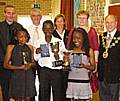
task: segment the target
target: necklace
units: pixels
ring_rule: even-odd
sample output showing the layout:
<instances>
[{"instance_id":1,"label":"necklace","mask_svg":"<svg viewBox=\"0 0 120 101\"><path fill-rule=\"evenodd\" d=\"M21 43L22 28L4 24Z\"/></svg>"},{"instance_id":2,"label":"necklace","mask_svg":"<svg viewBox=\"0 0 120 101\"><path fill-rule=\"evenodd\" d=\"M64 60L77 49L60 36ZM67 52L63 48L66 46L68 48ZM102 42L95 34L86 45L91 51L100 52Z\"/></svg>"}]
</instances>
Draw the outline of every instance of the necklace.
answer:
<instances>
[{"instance_id":1,"label":"necklace","mask_svg":"<svg viewBox=\"0 0 120 101\"><path fill-rule=\"evenodd\" d=\"M105 51L103 53L103 58L105 58L105 60L108 56L108 49L112 48L114 46L119 42L120 38L120 37L113 37L112 41L113 39L114 41L112 44L108 45L105 43L105 40L108 40L110 38L106 36L103 36L103 34L101 35L102 37L102 44L105 49Z\"/></svg>"}]
</instances>

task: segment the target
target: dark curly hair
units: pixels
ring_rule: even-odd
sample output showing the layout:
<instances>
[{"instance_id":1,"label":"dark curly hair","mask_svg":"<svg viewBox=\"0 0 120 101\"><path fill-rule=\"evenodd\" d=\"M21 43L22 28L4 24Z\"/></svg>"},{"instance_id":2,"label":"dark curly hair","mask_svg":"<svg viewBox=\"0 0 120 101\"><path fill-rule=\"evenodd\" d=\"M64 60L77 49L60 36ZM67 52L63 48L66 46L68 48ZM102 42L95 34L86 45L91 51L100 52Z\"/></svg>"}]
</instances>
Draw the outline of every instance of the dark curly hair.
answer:
<instances>
[{"instance_id":1,"label":"dark curly hair","mask_svg":"<svg viewBox=\"0 0 120 101\"><path fill-rule=\"evenodd\" d=\"M9 44L12 44L17 45L18 44L18 40L16 38L17 34L22 31L26 33L27 35L27 39L28 37L27 42L28 42L30 38L30 36L28 32L25 28L16 28L16 30L14 30L13 35Z\"/></svg>"},{"instance_id":2,"label":"dark curly hair","mask_svg":"<svg viewBox=\"0 0 120 101\"><path fill-rule=\"evenodd\" d=\"M75 46L73 40L73 34L76 32L82 33L83 37L83 48L84 48L86 53L89 54L89 50L90 48L88 36L87 32L82 28L77 27L79 28L74 28L74 31L73 29L71 39L70 46L70 50L73 50L74 46Z\"/></svg>"},{"instance_id":3,"label":"dark curly hair","mask_svg":"<svg viewBox=\"0 0 120 101\"><path fill-rule=\"evenodd\" d=\"M54 30L54 25L52 21L50 20L45 20L43 23L42 29L45 29L43 28L47 25L50 25Z\"/></svg>"}]
</instances>

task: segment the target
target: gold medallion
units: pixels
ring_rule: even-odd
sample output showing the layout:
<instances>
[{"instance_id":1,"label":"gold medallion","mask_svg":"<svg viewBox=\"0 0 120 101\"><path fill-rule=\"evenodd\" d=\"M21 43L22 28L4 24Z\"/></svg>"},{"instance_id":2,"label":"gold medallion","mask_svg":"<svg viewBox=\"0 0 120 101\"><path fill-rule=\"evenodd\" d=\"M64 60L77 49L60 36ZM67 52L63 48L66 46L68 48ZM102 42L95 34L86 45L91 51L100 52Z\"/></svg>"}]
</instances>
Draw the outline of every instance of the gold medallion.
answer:
<instances>
[{"instance_id":1,"label":"gold medallion","mask_svg":"<svg viewBox=\"0 0 120 101\"><path fill-rule=\"evenodd\" d=\"M103 53L103 58L107 59L106 58L108 57L108 53L109 52L105 51Z\"/></svg>"}]
</instances>

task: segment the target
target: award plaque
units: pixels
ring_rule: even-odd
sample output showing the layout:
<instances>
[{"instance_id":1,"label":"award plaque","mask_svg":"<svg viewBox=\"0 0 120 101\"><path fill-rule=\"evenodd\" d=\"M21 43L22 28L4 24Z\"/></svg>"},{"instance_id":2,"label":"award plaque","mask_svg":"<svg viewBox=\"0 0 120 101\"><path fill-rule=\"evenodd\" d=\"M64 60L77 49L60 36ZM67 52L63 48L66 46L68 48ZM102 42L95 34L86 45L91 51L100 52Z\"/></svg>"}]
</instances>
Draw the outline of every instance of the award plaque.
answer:
<instances>
[{"instance_id":1,"label":"award plaque","mask_svg":"<svg viewBox=\"0 0 120 101\"><path fill-rule=\"evenodd\" d=\"M73 56L73 61L72 66L78 68L79 68L82 63L82 54L78 53L74 53L72 54Z\"/></svg>"},{"instance_id":2,"label":"award plaque","mask_svg":"<svg viewBox=\"0 0 120 101\"><path fill-rule=\"evenodd\" d=\"M58 61L53 61L52 64L53 68L54 67L62 66L63 62L62 60L56 60Z\"/></svg>"},{"instance_id":3,"label":"award plaque","mask_svg":"<svg viewBox=\"0 0 120 101\"><path fill-rule=\"evenodd\" d=\"M72 63L72 67L79 68L80 68L81 64L89 64L89 58L87 54L85 53L74 53L72 54L73 58Z\"/></svg>"},{"instance_id":4,"label":"award plaque","mask_svg":"<svg viewBox=\"0 0 120 101\"><path fill-rule=\"evenodd\" d=\"M49 48L47 45L48 44L41 44L40 47L42 51L41 52L41 57L50 57Z\"/></svg>"}]
</instances>

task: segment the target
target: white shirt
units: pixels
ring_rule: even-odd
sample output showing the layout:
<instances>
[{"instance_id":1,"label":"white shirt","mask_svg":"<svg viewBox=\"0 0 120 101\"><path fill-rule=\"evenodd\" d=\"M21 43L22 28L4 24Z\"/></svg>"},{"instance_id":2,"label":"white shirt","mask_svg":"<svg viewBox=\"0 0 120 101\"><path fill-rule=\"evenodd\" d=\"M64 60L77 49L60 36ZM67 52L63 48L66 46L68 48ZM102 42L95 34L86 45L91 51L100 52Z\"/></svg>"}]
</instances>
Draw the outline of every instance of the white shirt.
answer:
<instances>
[{"instance_id":1,"label":"white shirt","mask_svg":"<svg viewBox=\"0 0 120 101\"><path fill-rule=\"evenodd\" d=\"M116 28L111 32L107 32L108 37L109 35L110 34L111 34L111 38L113 38L117 30Z\"/></svg>"},{"instance_id":2,"label":"white shirt","mask_svg":"<svg viewBox=\"0 0 120 101\"><path fill-rule=\"evenodd\" d=\"M107 32L107 37L110 37L110 39L106 40L108 46L110 46L110 44L117 30L116 28L111 32Z\"/></svg>"},{"instance_id":3,"label":"white shirt","mask_svg":"<svg viewBox=\"0 0 120 101\"><path fill-rule=\"evenodd\" d=\"M36 49L40 47L40 44L43 39L45 39L45 36L42 30L42 26L41 25L35 26L33 23L32 25L27 28L29 29L27 29L30 35L30 39L28 43L29 44L31 44L34 48L34 58L36 58L36 54L35 56L36 52ZM34 40L35 35L34 37L34 35L36 26L37 27L38 27L37 31L38 29L38 36L35 37L40 37L36 40Z\"/></svg>"},{"instance_id":4,"label":"white shirt","mask_svg":"<svg viewBox=\"0 0 120 101\"><path fill-rule=\"evenodd\" d=\"M28 31L30 35L30 39L28 43L32 45L33 45L33 46L35 49L39 47L41 46L39 46L41 41L46 38L45 37L45 36L42 30L42 26L40 25L36 26L34 25L30 25L32 26L28 27ZM32 39L35 37L34 35L36 28L37 27L38 27L37 31L38 29L38 36L35 36L40 38L36 38L37 40Z\"/></svg>"},{"instance_id":5,"label":"white shirt","mask_svg":"<svg viewBox=\"0 0 120 101\"><path fill-rule=\"evenodd\" d=\"M38 60L38 64L42 67L45 68L43 67L47 67L51 69L62 69L62 66L54 67L52 66L52 62L55 61L56 61L54 55L54 53L52 53L50 44L48 44L49 51L50 55L50 57L41 57L41 53L39 54L35 54L37 55L36 58L37 56L36 60ZM66 50L64 45L63 41L62 41L59 39L52 36L51 42L49 43L54 42L58 42L59 40L59 54L58 52L60 59L58 60L63 60L63 51L65 51ZM47 41L46 43L45 39L39 44L47 44Z\"/></svg>"},{"instance_id":6,"label":"white shirt","mask_svg":"<svg viewBox=\"0 0 120 101\"><path fill-rule=\"evenodd\" d=\"M64 29L61 35L57 29L56 30L57 32L62 39L63 41L64 37L65 30Z\"/></svg>"}]
</instances>

